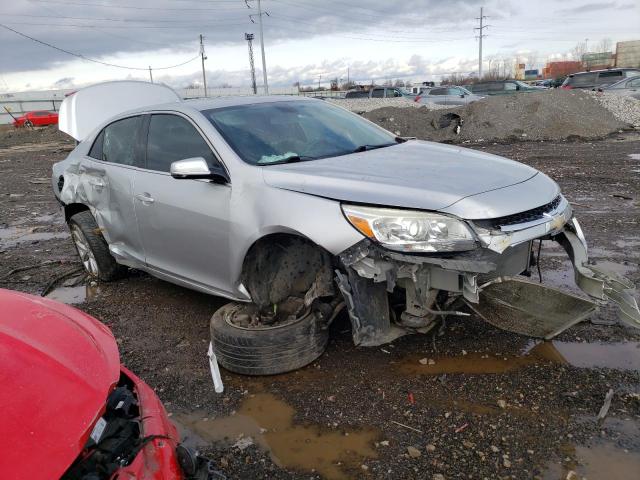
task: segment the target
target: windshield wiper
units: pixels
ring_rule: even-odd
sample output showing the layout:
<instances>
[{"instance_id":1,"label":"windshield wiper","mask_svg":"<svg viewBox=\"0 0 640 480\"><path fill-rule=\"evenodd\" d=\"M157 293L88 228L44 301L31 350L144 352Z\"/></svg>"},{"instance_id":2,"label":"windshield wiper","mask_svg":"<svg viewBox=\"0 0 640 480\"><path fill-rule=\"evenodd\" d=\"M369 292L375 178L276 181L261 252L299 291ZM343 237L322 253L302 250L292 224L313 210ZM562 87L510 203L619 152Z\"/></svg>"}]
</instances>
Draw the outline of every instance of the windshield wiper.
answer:
<instances>
[{"instance_id":1,"label":"windshield wiper","mask_svg":"<svg viewBox=\"0 0 640 480\"><path fill-rule=\"evenodd\" d=\"M399 142L392 142L394 143L390 143L375 145L361 145L354 149L351 153L356 153L363 152L380 148L383 148L395 145Z\"/></svg>"},{"instance_id":2,"label":"windshield wiper","mask_svg":"<svg viewBox=\"0 0 640 480\"><path fill-rule=\"evenodd\" d=\"M293 163L311 160L315 160L315 157L305 156L293 155L288 157L287 157L273 161L258 161L256 165L265 165L263 166L272 165L285 164L289 163Z\"/></svg>"}]
</instances>

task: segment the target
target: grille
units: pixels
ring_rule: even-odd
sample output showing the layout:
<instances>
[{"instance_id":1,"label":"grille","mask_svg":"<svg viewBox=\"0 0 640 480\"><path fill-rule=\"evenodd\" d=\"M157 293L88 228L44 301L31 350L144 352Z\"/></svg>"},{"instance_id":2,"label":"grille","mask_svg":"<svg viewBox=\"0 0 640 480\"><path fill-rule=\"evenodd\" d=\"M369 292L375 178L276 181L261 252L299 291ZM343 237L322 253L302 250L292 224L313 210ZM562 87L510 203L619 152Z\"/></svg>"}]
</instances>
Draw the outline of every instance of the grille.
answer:
<instances>
[{"instance_id":1,"label":"grille","mask_svg":"<svg viewBox=\"0 0 640 480\"><path fill-rule=\"evenodd\" d=\"M474 224L485 229L497 229L501 227L519 224L537 220L543 218L543 214L548 213L557 208L561 201L561 196L559 195L553 200L547 204L536 208L515 214L487 220L473 220Z\"/></svg>"}]
</instances>

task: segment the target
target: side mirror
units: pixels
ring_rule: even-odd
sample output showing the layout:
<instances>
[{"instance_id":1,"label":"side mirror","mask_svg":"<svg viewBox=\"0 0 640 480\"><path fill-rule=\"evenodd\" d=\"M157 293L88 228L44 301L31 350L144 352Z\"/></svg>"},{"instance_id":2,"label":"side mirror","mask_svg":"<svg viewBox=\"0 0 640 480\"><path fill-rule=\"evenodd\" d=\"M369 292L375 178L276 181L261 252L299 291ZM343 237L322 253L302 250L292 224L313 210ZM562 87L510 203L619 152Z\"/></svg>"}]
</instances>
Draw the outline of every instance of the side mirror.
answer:
<instances>
[{"instance_id":1,"label":"side mirror","mask_svg":"<svg viewBox=\"0 0 640 480\"><path fill-rule=\"evenodd\" d=\"M173 162L170 167L170 173L173 178L178 179L205 179L213 181L215 183L228 183L230 180L226 172L221 168L210 169L206 161L203 157L194 157Z\"/></svg>"}]
</instances>

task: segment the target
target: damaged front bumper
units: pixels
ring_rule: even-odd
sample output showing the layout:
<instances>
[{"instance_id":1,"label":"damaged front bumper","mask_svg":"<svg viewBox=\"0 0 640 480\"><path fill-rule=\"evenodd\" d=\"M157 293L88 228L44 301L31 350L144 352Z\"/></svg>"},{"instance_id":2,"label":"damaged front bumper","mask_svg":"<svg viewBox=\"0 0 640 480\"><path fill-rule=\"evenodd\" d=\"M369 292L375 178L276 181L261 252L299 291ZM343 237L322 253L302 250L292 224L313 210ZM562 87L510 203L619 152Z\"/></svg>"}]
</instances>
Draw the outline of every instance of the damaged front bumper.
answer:
<instances>
[{"instance_id":1,"label":"damaged front bumper","mask_svg":"<svg viewBox=\"0 0 640 480\"><path fill-rule=\"evenodd\" d=\"M337 283L345 299L352 323L354 342L358 345L369 346L380 345L411 331L425 332L434 326L437 318L446 315L469 315L451 308L461 299L489 323L509 331L541 338L551 338L567 328L585 319L600 305L610 301L620 308L622 322L640 329L640 313L637 302L628 290L633 288L632 284L588 264L587 245L578 222L573 216L568 202L562 197L554 210L533 221L495 229L473 225L482 248L455 254L412 255L390 251L369 240L364 240L339 255L344 271L337 271ZM532 250L533 240L553 240L563 246L573 263L576 285L589 296L588 300L553 288L515 278L521 274L527 274L535 261ZM402 312L398 315L394 309L400 300Z\"/></svg>"}]
</instances>

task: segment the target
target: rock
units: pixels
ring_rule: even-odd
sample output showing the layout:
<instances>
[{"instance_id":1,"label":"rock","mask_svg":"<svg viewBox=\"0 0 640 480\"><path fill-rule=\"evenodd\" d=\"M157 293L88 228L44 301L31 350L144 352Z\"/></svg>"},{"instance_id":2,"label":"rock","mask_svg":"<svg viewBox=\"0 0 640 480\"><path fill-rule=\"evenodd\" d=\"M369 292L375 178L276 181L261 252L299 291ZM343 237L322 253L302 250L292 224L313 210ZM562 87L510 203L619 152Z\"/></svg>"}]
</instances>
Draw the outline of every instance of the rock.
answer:
<instances>
[{"instance_id":1,"label":"rock","mask_svg":"<svg viewBox=\"0 0 640 480\"><path fill-rule=\"evenodd\" d=\"M571 470L567 473L567 475L565 480L579 480L579 476L578 475L575 471Z\"/></svg>"},{"instance_id":2,"label":"rock","mask_svg":"<svg viewBox=\"0 0 640 480\"><path fill-rule=\"evenodd\" d=\"M429 359L428 361L428 365L435 365L436 363L437 362L433 359Z\"/></svg>"},{"instance_id":3,"label":"rock","mask_svg":"<svg viewBox=\"0 0 640 480\"><path fill-rule=\"evenodd\" d=\"M417 458L421 456L421 454L420 450L412 446L408 446L410 447L407 447L407 452L411 458Z\"/></svg>"},{"instance_id":4,"label":"rock","mask_svg":"<svg viewBox=\"0 0 640 480\"><path fill-rule=\"evenodd\" d=\"M434 452L436 450L436 446L432 444L428 444L426 447L426 451L429 452Z\"/></svg>"},{"instance_id":5,"label":"rock","mask_svg":"<svg viewBox=\"0 0 640 480\"><path fill-rule=\"evenodd\" d=\"M389 446L389 441L387 440L385 440L378 443L382 446Z\"/></svg>"},{"instance_id":6,"label":"rock","mask_svg":"<svg viewBox=\"0 0 640 480\"><path fill-rule=\"evenodd\" d=\"M503 464L505 468L509 468L511 467L511 463L509 459L505 458L503 460Z\"/></svg>"},{"instance_id":7,"label":"rock","mask_svg":"<svg viewBox=\"0 0 640 480\"><path fill-rule=\"evenodd\" d=\"M442 474L437 473L439 474L433 474L432 480L445 480L445 476Z\"/></svg>"},{"instance_id":8,"label":"rock","mask_svg":"<svg viewBox=\"0 0 640 480\"><path fill-rule=\"evenodd\" d=\"M423 358L419 360L419 363L423 365L427 365L429 360L427 358Z\"/></svg>"},{"instance_id":9,"label":"rock","mask_svg":"<svg viewBox=\"0 0 640 480\"><path fill-rule=\"evenodd\" d=\"M465 440L462 442L464 447L468 449L472 449L475 445L474 443L467 440Z\"/></svg>"},{"instance_id":10,"label":"rock","mask_svg":"<svg viewBox=\"0 0 640 480\"><path fill-rule=\"evenodd\" d=\"M490 448L492 452L497 453L501 450L496 446L492 445Z\"/></svg>"},{"instance_id":11,"label":"rock","mask_svg":"<svg viewBox=\"0 0 640 480\"><path fill-rule=\"evenodd\" d=\"M241 451L243 451L250 446L253 445L253 439L250 437L243 437L239 439L233 444L233 447L237 448Z\"/></svg>"},{"instance_id":12,"label":"rock","mask_svg":"<svg viewBox=\"0 0 640 480\"><path fill-rule=\"evenodd\" d=\"M370 468L367 465L363 464L362 463L361 468L364 471L366 471Z\"/></svg>"},{"instance_id":13,"label":"rock","mask_svg":"<svg viewBox=\"0 0 640 480\"><path fill-rule=\"evenodd\" d=\"M502 409L505 409L507 405L506 401L502 399L501 399L497 401L497 405Z\"/></svg>"}]
</instances>

